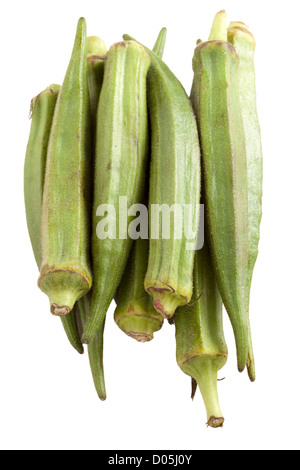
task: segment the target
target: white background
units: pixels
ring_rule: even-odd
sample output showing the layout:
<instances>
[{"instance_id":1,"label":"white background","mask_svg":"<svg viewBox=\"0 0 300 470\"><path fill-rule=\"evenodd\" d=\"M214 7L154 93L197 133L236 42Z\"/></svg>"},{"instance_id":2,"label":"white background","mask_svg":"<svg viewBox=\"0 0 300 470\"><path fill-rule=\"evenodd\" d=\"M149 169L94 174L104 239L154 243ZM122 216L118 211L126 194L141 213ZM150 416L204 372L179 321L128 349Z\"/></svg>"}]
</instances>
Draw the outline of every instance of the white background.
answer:
<instances>
[{"instance_id":1,"label":"white background","mask_svg":"<svg viewBox=\"0 0 300 470\"><path fill-rule=\"evenodd\" d=\"M300 350L299 265L300 124L299 119L299 1L213 1L205 2L188 0L158 1L56 1L5 2L1 9L1 119L0 160L1 222L0 421L0 448L8 450L128 449L133 451L140 449L213 449L217 450L260 449L299 449ZM80 356L69 346L59 320L50 315L48 300L36 285L38 275L27 232L23 198L23 163L30 125L28 117L30 99L51 83L61 83L69 60L78 18L83 15L87 19L88 35L100 35L108 46L128 33L151 47L161 26L167 26L168 35L164 58L189 93L192 80L191 62L196 39L207 39L214 14L225 7L229 20L239 20L249 24L257 42L256 60L258 107L262 132L264 156L264 190L260 250L253 281L251 303L252 326L257 368L257 382L251 385L246 374L237 373L233 335L226 316L224 322L230 356L227 364L220 374L225 380L219 383L220 403L226 419L223 430L207 429L205 412L199 392L193 403L190 399L190 379L176 366L174 328L166 325L151 344L139 344L124 335L113 323L113 305L109 311L105 336L105 367L108 398L104 403L99 401L93 387L87 355Z\"/></svg>"}]
</instances>

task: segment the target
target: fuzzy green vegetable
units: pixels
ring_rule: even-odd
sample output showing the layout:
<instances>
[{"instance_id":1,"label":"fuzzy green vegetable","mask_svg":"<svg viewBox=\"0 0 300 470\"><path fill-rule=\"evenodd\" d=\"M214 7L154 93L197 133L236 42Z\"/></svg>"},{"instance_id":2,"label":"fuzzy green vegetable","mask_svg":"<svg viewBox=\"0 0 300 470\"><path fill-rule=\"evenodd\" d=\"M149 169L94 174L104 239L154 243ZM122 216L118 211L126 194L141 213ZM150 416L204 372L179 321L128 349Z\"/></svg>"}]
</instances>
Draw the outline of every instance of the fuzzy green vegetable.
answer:
<instances>
[{"instance_id":1,"label":"fuzzy green vegetable","mask_svg":"<svg viewBox=\"0 0 300 470\"><path fill-rule=\"evenodd\" d=\"M258 249L260 234L260 225L262 214L262 194L263 164L260 127L257 111L256 100L255 69L254 64L255 40L245 23L233 22L229 25L228 32L228 40L235 48L239 57L239 89L241 110L244 127L246 149L248 186L248 288L247 292L248 298L248 310L249 306L251 285L254 268L258 254ZM249 322L249 348L247 365L249 377L251 381L255 381L255 365L250 328Z\"/></svg>"},{"instance_id":2,"label":"fuzzy green vegetable","mask_svg":"<svg viewBox=\"0 0 300 470\"><path fill-rule=\"evenodd\" d=\"M247 294L246 290L248 273L248 214L247 167L244 130L239 98L239 60L235 49L227 41L226 17L225 12L220 12L215 19L209 41L201 43L195 49L193 61L194 77L191 98L197 119L201 144L204 184L204 194L208 228L208 239L216 277L222 298L233 327L237 349L238 369L243 372L247 362L248 347Z\"/></svg>"},{"instance_id":3,"label":"fuzzy green vegetable","mask_svg":"<svg viewBox=\"0 0 300 470\"><path fill-rule=\"evenodd\" d=\"M27 224L33 251L38 268L40 269L42 258L41 225L44 182L47 156L47 151L53 116L60 87L61 86L53 84L47 88L31 101L31 121L30 133L25 157L24 176L24 190ZM64 328L67 336L71 344L79 353L83 354L83 349L77 328L75 311L72 311L68 316L61 319Z\"/></svg>"},{"instance_id":4,"label":"fuzzy green vegetable","mask_svg":"<svg viewBox=\"0 0 300 470\"><path fill-rule=\"evenodd\" d=\"M193 305L181 307L175 312L176 342L176 352L177 362L182 371L196 380L201 392L207 411L207 424L212 427L223 427L224 418L220 409L217 388L217 372L226 364L228 352L224 336L222 316L222 299L215 278L207 242L201 250L196 251L194 271L194 284Z\"/></svg>"},{"instance_id":5,"label":"fuzzy green vegetable","mask_svg":"<svg viewBox=\"0 0 300 470\"><path fill-rule=\"evenodd\" d=\"M48 295L52 314L60 316L67 315L73 308L76 301L90 290L92 283L89 255L90 244L89 217L88 209L90 196L91 145L90 111L87 72L87 65L86 22L82 17L78 23L73 51L61 90L57 101L49 140L42 212L42 252L43 256L40 277L38 282L40 289Z\"/></svg>"},{"instance_id":6,"label":"fuzzy green vegetable","mask_svg":"<svg viewBox=\"0 0 300 470\"><path fill-rule=\"evenodd\" d=\"M144 285L146 290L153 298L153 304L156 310L164 317L171 318L178 306L188 303L192 295L192 277L198 222L198 205L200 198L200 153L196 121L190 102L181 84L171 71L157 55L150 50L146 49L151 58L147 82L148 88L148 98L151 127L151 162L149 207L164 205L174 209L174 216L170 218L170 238L164 238L162 234L162 224L150 214L150 244L148 266ZM182 225L182 207L190 207ZM189 228L190 234L186 235L184 225ZM124 39L134 39L127 35L123 35Z\"/></svg>"},{"instance_id":7,"label":"fuzzy green vegetable","mask_svg":"<svg viewBox=\"0 0 300 470\"><path fill-rule=\"evenodd\" d=\"M97 134L96 151L92 246L94 283L92 293L90 314L85 326L82 339L84 343L90 343L103 322L108 308L115 294L125 268L132 242L128 234L128 227L132 217L125 217L124 227L120 227L119 211L120 197L125 198L129 206L142 202L147 165L148 145L148 130L146 88L146 77L150 62L149 57L143 47L131 41L113 44L108 52L105 65L104 79L99 102L97 120ZM120 232L110 237L104 234L100 226L105 220L98 212L104 203L115 209L115 217L111 224Z\"/></svg>"}]
</instances>

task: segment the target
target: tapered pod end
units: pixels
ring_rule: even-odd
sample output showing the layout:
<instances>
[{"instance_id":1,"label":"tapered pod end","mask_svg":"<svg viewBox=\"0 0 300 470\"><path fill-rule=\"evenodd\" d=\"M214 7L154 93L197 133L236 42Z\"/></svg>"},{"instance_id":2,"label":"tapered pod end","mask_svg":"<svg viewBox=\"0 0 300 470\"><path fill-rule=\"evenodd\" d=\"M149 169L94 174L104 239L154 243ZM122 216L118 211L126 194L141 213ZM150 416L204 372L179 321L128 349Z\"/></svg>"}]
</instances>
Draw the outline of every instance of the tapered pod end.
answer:
<instances>
[{"instance_id":1,"label":"tapered pod end","mask_svg":"<svg viewBox=\"0 0 300 470\"><path fill-rule=\"evenodd\" d=\"M227 15L225 10L222 10L216 14L212 25L210 34L209 39L209 41L220 40L218 41L223 41L227 42Z\"/></svg>"},{"instance_id":2,"label":"tapered pod end","mask_svg":"<svg viewBox=\"0 0 300 470\"><path fill-rule=\"evenodd\" d=\"M224 418L220 408L217 387L217 378L218 370L226 364L227 356L223 355L216 356L200 355L187 359L184 363L180 365L182 371L194 379L198 385L206 408L207 416L207 426L214 428L223 427L224 422Z\"/></svg>"},{"instance_id":3,"label":"tapered pod end","mask_svg":"<svg viewBox=\"0 0 300 470\"><path fill-rule=\"evenodd\" d=\"M162 317L168 319L172 318L177 308L180 306L186 305L188 302L187 298L177 293L173 290L153 287L146 288L146 290L153 299L153 305L157 312L162 315Z\"/></svg>"},{"instance_id":4,"label":"tapered pod end","mask_svg":"<svg viewBox=\"0 0 300 470\"><path fill-rule=\"evenodd\" d=\"M87 57L88 61L91 57L98 56L103 56L107 53L107 49L105 44L103 40L100 38L96 36L89 36L87 39Z\"/></svg>"},{"instance_id":5,"label":"tapered pod end","mask_svg":"<svg viewBox=\"0 0 300 470\"><path fill-rule=\"evenodd\" d=\"M154 315L151 315L151 313L143 312L143 309L140 309L136 306L130 305L126 312L120 312L117 308L114 317L116 323L122 331L132 338L139 342L143 343L151 341L154 337L154 333L160 330L163 324L163 318L160 316L154 311ZM154 316L155 312L157 316Z\"/></svg>"},{"instance_id":6,"label":"tapered pod end","mask_svg":"<svg viewBox=\"0 0 300 470\"><path fill-rule=\"evenodd\" d=\"M50 303L50 310L53 315L61 317L68 315L72 311L77 300L89 291L90 287L85 277L76 272L68 270L62 270L48 271L42 270L41 274L38 281L38 285L43 292L48 296Z\"/></svg>"},{"instance_id":7,"label":"tapered pod end","mask_svg":"<svg viewBox=\"0 0 300 470\"><path fill-rule=\"evenodd\" d=\"M162 58L165 46L167 33L167 30L164 26L160 31L154 46L153 48L153 52L161 58Z\"/></svg>"}]
</instances>

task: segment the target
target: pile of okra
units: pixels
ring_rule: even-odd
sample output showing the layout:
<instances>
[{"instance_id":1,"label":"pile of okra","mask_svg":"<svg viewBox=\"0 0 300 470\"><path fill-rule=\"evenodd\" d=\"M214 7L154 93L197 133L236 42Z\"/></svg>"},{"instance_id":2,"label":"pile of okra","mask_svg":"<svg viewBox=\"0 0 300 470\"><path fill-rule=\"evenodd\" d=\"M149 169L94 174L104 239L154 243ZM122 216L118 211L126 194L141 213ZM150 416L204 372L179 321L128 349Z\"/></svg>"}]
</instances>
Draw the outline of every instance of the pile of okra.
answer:
<instances>
[{"instance_id":1,"label":"pile of okra","mask_svg":"<svg viewBox=\"0 0 300 470\"><path fill-rule=\"evenodd\" d=\"M192 61L193 79L190 96L162 58L166 40L166 27L161 30L152 51L128 35L107 50L103 40L95 36L88 37L85 18L79 18L73 48L62 85L51 85L32 99L30 132L25 161L25 203L28 229L33 250L39 270L38 287L49 297L51 314L60 317L69 342L82 355L86 343L95 387L100 399L105 401L106 395L103 366L103 336L107 311L113 304L115 324L126 334L139 342L149 342L164 323L175 325L176 359L180 369L192 379L192 397L199 386L207 412L207 425L221 428L224 422L217 391L218 371L226 364L228 352L223 329L223 310L228 314L235 338L238 370L242 372L246 367L251 381L255 381L255 368L249 317L250 290L253 271L258 252L262 190L262 157L259 121L257 116L254 61L255 41L247 25L241 22L231 22L228 27L226 11L221 11L215 16L208 41L197 40Z\"/></svg>"}]
</instances>

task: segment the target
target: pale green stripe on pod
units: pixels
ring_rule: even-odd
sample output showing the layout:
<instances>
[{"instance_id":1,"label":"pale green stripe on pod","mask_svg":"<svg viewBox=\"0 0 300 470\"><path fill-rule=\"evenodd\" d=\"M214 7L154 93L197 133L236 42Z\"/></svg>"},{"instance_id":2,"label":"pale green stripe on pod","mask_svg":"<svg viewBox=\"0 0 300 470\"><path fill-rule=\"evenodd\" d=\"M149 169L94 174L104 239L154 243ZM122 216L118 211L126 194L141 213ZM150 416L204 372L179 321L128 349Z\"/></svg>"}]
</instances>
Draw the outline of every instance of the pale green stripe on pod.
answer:
<instances>
[{"instance_id":1,"label":"pale green stripe on pod","mask_svg":"<svg viewBox=\"0 0 300 470\"><path fill-rule=\"evenodd\" d=\"M220 409L217 386L217 379L218 371L226 364L228 353L223 331L222 300L214 275L211 257L206 243L202 249L195 252L194 280L194 291L192 299L192 305L178 308L175 314L176 340L176 352L177 362L182 371L196 380L203 398L207 413L207 424L212 427L222 427L224 418Z\"/></svg>"},{"instance_id":2,"label":"pale green stripe on pod","mask_svg":"<svg viewBox=\"0 0 300 470\"><path fill-rule=\"evenodd\" d=\"M89 216L88 210L90 197L91 179L91 139L90 110L87 73L87 51L86 22L82 17L78 22L74 45L70 61L60 93L57 101L49 140L42 215L42 244L43 258L39 282L39 288L49 296L52 314L60 316L66 315L73 309L75 302L91 289L92 281L89 256L90 243Z\"/></svg>"},{"instance_id":3,"label":"pale green stripe on pod","mask_svg":"<svg viewBox=\"0 0 300 470\"><path fill-rule=\"evenodd\" d=\"M31 123L30 134L26 152L24 171L24 189L27 223L33 250L38 267L39 269L42 261L41 226L43 192L47 154L47 150L53 116L58 94L60 89L60 85L51 85L31 101ZM71 344L79 353L83 354L83 347L78 332L76 322L75 313L72 311L68 316L62 319L63 326Z\"/></svg>"},{"instance_id":4,"label":"pale green stripe on pod","mask_svg":"<svg viewBox=\"0 0 300 470\"><path fill-rule=\"evenodd\" d=\"M194 257L198 224L198 206L200 199L200 155L199 142L196 122L191 104L182 85L162 60L154 53L147 49L151 59L147 82L148 88L148 98L151 128L151 158L149 206L150 214L150 245L148 265L144 286L146 290L153 298L153 304L157 311L167 318L171 318L178 306L188 303L192 295L192 281ZM159 213L158 209L170 210L170 225L164 226L167 230L163 232L162 225L158 219ZM129 35L124 35L124 39L130 39ZM157 210L155 216L153 210Z\"/></svg>"},{"instance_id":5,"label":"pale green stripe on pod","mask_svg":"<svg viewBox=\"0 0 300 470\"><path fill-rule=\"evenodd\" d=\"M126 268L118 291L117 300L117 306L115 310L114 317L115 321L121 330L131 337L140 342L147 342L153 339L154 332L160 330L163 324L163 317L154 309L152 299L146 292L144 288L144 280L148 264L149 240L140 238L135 241L131 250Z\"/></svg>"},{"instance_id":6,"label":"pale green stripe on pod","mask_svg":"<svg viewBox=\"0 0 300 470\"><path fill-rule=\"evenodd\" d=\"M150 61L149 57L142 46L130 41L113 44L106 55L104 79L99 102L97 120L97 129L94 200L92 245L94 286L92 291L91 312L83 334L83 342L91 342L102 323L119 284L127 261L132 242L128 234L128 228L132 217L127 216L127 209L134 204L142 202L147 165L148 145L148 130L146 88L146 77ZM108 214L102 211L108 207ZM125 204L125 212L121 207Z\"/></svg>"},{"instance_id":7,"label":"pale green stripe on pod","mask_svg":"<svg viewBox=\"0 0 300 470\"><path fill-rule=\"evenodd\" d=\"M106 391L104 374L103 355L104 337L105 319L101 325L96 334L92 342L88 346L88 354L90 366L94 384L97 394L101 401L104 401L106 398ZM86 324L90 311L90 305L91 293L88 293L77 302L78 307L82 326L84 328Z\"/></svg>"},{"instance_id":8,"label":"pale green stripe on pod","mask_svg":"<svg viewBox=\"0 0 300 470\"><path fill-rule=\"evenodd\" d=\"M239 60L235 50L231 44L216 39L199 44L195 50L193 60L194 77L191 98L198 123L201 146L204 183L204 199L208 228L208 238L216 276L222 298L233 327L237 349L238 367L239 371L244 370L247 361L248 347L247 296L248 246L248 219L247 168L244 131L239 99ZM224 36L222 29L220 37Z\"/></svg>"},{"instance_id":9,"label":"pale green stripe on pod","mask_svg":"<svg viewBox=\"0 0 300 470\"><path fill-rule=\"evenodd\" d=\"M235 48L238 54L240 63L239 76L240 87L239 88L241 109L244 126L246 148L248 183L248 309L249 307L251 285L254 267L258 254L258 249L260 234L260 225L262 214L262 196L263 162L260 126L257 112L254 55L256 46L254 37L244 23L235 22L230 24L228 30L228 40ZM250 327L249 328L249 337L248 372L251 380L255 381L255 366Z\"/></svg>"}]
</instances>

